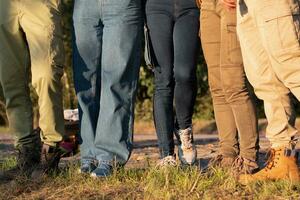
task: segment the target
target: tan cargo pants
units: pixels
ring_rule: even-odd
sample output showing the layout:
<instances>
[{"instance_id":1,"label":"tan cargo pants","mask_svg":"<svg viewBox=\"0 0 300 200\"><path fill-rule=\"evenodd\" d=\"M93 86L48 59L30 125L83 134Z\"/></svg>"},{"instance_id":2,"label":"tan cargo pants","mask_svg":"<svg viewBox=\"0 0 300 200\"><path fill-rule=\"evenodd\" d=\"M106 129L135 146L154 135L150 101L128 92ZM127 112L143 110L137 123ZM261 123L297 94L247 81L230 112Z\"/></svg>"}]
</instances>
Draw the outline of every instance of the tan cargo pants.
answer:
<instances>
[{"instance_id":1,"label":"tan cargo pants","mask_svg":"<svg viewBox=\"0 0 300 200\"><path fill-rule=\"evenodd\" d=\"M30 69L31 73L32 84L36 91L39 97L38 103L39 107L40 119L39 124L42 131L42 140L47 144L52 145L56 142L61 141L64 133L64 125L62 99L62 90L61 77L63 73L64 55L62 39L61 20L61 14L59 8L60 0L0 0L0 79L6 102L7 113L10 125L11 131L16 134L18 144L30 143L33 137L31 135L33 127L32 108L29 89Z\"/></svg>"},{"instance_id":2,"label":"tan cargo pants","mask_svg":"<svg viewBox=\"0 0 300 200\"><path fill-rule=\"evenodd\" d=\"M242 57L239 44L236 33L236 12L224 9L219 0L203 0L201 7L201 26L200 31L203 50L208 67L208 78L212 97L216 121L219 134L220 146L220 153L226 156L234 157L239 154L244 157L252 160L256 160L258 145L258 139L257 122L255 110L246 86L246 79L243 66Z\"/></svg>"},{"instance_id":3,"label":"tan cargo pants","mask_svg":"<svg viewBox=\"0 0 300 200\"><path fill-rule=\"evenodd\" d=\"M268 126L266 131L267 137L270 141L273 147L284 146L288 146L291 141L297 133L297 130L293 127L292 110L290 102L289 93L292 92L300 101L300 36L299 25L300 19L299 4L299 0L241 0L238 3L238 23L237 27L240 40L247 77L253 86L258 97L264 101L265 112L268 122Z\"/></svg>"}]
</instances>

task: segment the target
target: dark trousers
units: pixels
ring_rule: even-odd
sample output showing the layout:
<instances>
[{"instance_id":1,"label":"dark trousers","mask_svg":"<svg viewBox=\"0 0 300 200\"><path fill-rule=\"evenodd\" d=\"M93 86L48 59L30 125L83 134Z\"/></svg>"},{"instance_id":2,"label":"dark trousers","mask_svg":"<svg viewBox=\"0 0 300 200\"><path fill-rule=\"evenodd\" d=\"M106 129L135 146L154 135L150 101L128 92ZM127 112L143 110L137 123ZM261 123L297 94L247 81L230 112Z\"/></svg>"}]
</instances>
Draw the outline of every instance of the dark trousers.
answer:
<instances>
[{"instance_id":1,"label":"dark trousers","mask_svg":"<svg viewBox=\"0 0 300 200\"><path fill-rule=\"evenodd\" d=\"M173 102L175 103L176 121L179 129L186 129L192 125L192 121L193 109L197 92L196 69L196 61L198 52L199 44L198 32L199 28L199 12L195 0L147 0L146 5L146 16L153 48L154 56L156 58L157 64L155 71L154 113L155 126L162 158L163 157L174 154L174 143L173 139L174 123L174 115Z\"/></svg>"}]
</instances>

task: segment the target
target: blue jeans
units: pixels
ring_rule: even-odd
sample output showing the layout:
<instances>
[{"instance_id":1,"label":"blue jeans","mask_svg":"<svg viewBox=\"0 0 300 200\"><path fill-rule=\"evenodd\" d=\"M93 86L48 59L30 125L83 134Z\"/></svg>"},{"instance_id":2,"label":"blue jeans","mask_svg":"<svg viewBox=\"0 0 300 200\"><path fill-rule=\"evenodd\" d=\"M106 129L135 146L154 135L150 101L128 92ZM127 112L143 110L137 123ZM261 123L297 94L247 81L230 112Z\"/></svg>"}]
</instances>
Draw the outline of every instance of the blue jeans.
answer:
<instances>
[{"instance_id":1,"label":"blue jeans","mask_svg":"<svg viewBox=\"0 0 300 200\"><path fill-rule=\"evenodd\" d=\"M132 148L134 101L136 93L140 62L140 54L142 23L142 6L140 0L75 0L73 19L74 27L74 75L75 87L78 99L80 110L82 147L81 148L81 157L82 161L91 160L95 159L101 161L111 161L115 160L121 164L125 164L129 158Z\"/></svg>"},{"instance_id":2,"label":"blue jeans","mask_svg":"<svg viewBox=\"0 0 300 200\"><path fill-rule=\"evenodd\" d=\"M197 92L196 67L196 60L198 55L199 41L198 33L199 29L199 11L195 0L147 0L146 5L146 16L155 59L157 61L154 74L155 78L154 105L154 116L155 124L161 156L162 157L174 154L174 139L173 141L174 121L173 102L175 102L176 121L179 129L186 129L192 125L192 118L194 105Z\"/></svg>"}]
</instances>

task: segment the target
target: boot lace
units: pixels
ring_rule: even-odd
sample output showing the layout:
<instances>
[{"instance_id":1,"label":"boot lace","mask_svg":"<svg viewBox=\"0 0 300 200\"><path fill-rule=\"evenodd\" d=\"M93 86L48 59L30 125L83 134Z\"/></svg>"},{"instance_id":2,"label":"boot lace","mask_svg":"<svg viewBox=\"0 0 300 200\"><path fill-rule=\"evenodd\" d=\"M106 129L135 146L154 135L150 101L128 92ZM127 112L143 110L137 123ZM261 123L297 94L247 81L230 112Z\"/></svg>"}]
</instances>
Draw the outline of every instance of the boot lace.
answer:
<instances>
[{"instance_id":1,"label":"boot lace","mask_svg":"<svg viewBox=\"0 0 300 200\"><path fill-rule=\"evenodd\" d=\"M235 160L232 165L232 167L236 172L241 173L251 174L252 173L259 168L256 162L245 158L241 156L238 156Z\"/></svg>"},{"instance_id":2,"label":"boot lace","mask_svg":"<svg viewBox=\"0 0 300 200\"><path fill-rule=\"evenodd\" d=\"M268 160L267 160L265 168L266 171L271 170L277 163L279 159L278 155L279 157L280 155L280 151L276 151L275 149L270 149L267 153Z\"/></svg>"}]
</instances>

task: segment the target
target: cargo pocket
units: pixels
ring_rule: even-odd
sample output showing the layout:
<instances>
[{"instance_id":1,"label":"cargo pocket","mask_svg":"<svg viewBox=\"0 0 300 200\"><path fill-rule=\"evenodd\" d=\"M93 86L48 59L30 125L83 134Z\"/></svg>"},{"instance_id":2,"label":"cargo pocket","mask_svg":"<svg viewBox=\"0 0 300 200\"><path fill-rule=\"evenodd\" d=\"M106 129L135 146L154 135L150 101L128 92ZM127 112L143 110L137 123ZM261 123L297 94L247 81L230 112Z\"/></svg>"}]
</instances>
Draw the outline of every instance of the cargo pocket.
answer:
<instances>
[{"instance_id":1,"label":"cargo pocket","mask_svg":"<svg viewBox=\"0 0 300 200\"><path fill-rule=\"evenodd\" d=\"M242 64L243 60L242 61L242 56L240 46L240 44L238 40L236 29L236 25L234 24L230 25L230 24L227 25L228 37L228 49L229 59L230 63L234 64L238 64L238 65Z\"/></svg>"},{"instance_id":2,"label":"cargo pocket","mask_svg":"<svg viewBox=\"0 0 300 200\"><path fill-rule=\"evenodd\" d=\"M268 48L274 56L280 55L285 52L293 49L299 49L300 46L299 41L299 18L300 20L299 13L299 6L292 6L287 3L275 4L273 2L272 6L270 5L263 8L258 13L262 18L261 27L263 31L264 37L267 42Z\"/></svg>"}]
</instances>

